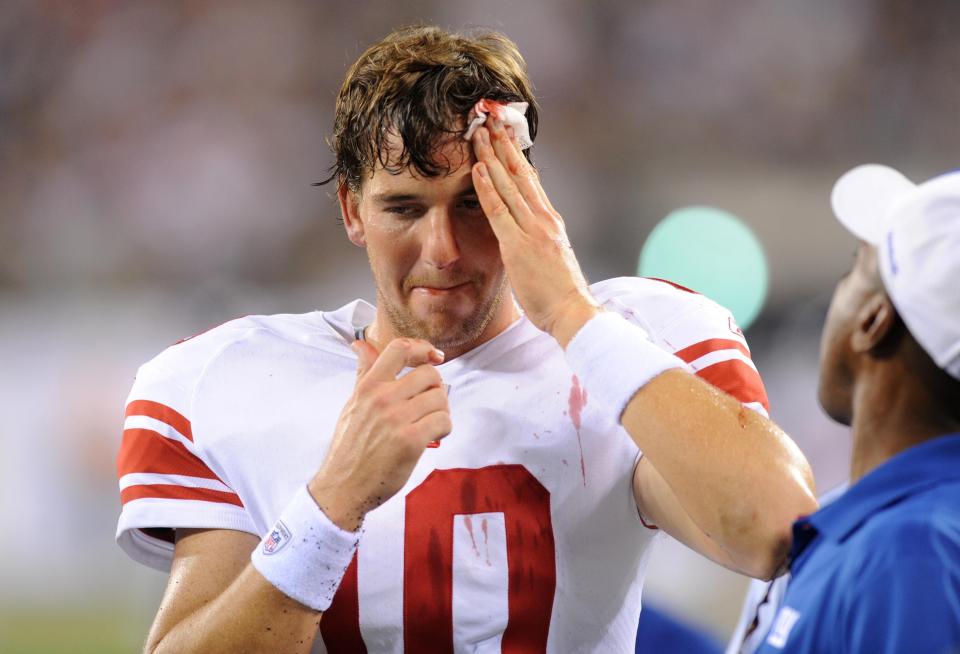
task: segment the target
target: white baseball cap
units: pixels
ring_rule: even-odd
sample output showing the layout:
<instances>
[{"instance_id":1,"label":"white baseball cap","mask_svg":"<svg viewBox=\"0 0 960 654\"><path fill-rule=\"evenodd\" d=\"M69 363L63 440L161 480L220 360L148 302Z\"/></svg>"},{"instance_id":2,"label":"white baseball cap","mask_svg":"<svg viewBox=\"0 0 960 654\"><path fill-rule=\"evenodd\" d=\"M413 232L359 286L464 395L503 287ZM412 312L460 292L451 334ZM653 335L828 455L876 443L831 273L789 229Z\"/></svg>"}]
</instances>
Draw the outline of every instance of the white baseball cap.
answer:
<instances>
[{"instance_id":1,"label":"white baseball cap","mask_svg":"<svg viewBox=\"0 0 960 654\"><path fill-rule=\"evenodd\" d=\"M881 278L892 301L912 335L937 364L954 378L960 379L960 170L942 175L917 185L892 168L868 163L848 171L834 185L831 200L833 210L840 222L858 238L877 247Z\"/></svg>"}]
</instances>

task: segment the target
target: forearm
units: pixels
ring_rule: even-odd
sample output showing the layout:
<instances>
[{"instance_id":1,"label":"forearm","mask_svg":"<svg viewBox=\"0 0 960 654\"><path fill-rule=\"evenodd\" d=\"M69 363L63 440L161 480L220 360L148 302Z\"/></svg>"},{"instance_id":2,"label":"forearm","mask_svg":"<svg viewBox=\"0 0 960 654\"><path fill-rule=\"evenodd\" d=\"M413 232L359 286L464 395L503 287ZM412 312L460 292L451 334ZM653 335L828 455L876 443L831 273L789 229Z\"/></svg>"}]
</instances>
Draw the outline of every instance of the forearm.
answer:
<instances>
[{"instance_id":1,"label":"forearm","mask_svg":"<svg viewBox=\"0 0 960 654\"><path fill-rule=\"evenodd\" d=\"M798 516L811 513L817 509L812 473L806 460L795 444L775 424L704 381L682 371L668 371L656 377L632 397L621 417L622 425L666 481L695 524L711 539L729 553L737 568L759 577L771 577L784 558L790 544L792 523Z\"/></svg>"},{"instance_id":2,"label":"forearm","mask_svg":"<svg viewBox=\"0 0 960 654\"><path fill-rule=\"evenodd\" d=\"M310 652L322 615L279 592L249 562L238 577L221 593L178 621L163 633L163 607L148 638L146 651L157 654L199 652L214 654L222 653L278 651L287 652ZM174 585L177 581L172 575L170 583Z\"/></svg>"},{"instance_id":3,"label":"forearm","mask_svg":"<svg viewBox=\"0 0 960 654\"><path fill-rule=\"evenodd\" d=\"M550 203L536 175L498 120L476 130L472 142L479 162L473 166L473 183L484 211L500 245L501 256L515 296L534 325L551 334L566 351L569 364L590 395L609 407L671 486L683 508L707 536L739 558L749 559L743 568L769 574L785 553L793 518L815 509L810 471L802 455L784 434L728 396L686 373L662 371L684 363L657 348L640 328L626 330L615 321L603 320L597 338L586 337L579 342L597 344L571 348L586 325L604 311L590 294L566 234L562 219Z\"/></svg>"}]
</instances>

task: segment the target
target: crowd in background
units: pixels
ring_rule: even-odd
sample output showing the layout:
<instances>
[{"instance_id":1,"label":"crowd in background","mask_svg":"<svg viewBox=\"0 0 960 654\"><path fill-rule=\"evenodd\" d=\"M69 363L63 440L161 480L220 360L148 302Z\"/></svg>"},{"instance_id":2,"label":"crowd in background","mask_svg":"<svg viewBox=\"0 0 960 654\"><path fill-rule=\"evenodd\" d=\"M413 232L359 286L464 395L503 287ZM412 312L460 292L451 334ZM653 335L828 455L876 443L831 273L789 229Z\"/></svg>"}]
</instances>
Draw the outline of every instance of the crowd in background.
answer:
<instances>
[{"instance_id":1,"label":"crowd in background","mask_svg":"<svg viewBox=\"0 0 960 654\"><path fill-rule=\"evenodd\" d=\"M657 221L676 207L706 204L733 212L757 233L766 251L772 277L766 309L747 335L771 398L772 415L808 453L823 492L845 479L848 441L818 410L814 397L819 326L835 279L849 267L854 244L829 215L828 191L837 175L858 162L888 162L919 180L957 166L960 44L952 28L960 23L960 3L944 0L761 1L628 0L349 3L283 0L268 2L144 2L9 2L0 16L0 405L0 515L9 532L0 564L0 612L98 606L137 616L134 633L154 611L163 578L130 563L111 542L119 506L113 462L120 436L124 398L138 365L177 339L241 314L333 308L372 291L364 255L344 239L331 189L310 184L327 176L333 100L347 65L370 43L398 25L418 22L495 28L516 40L526 58L542 109L534 157L553 203L564 216L577 254L591 279L633 274L642 242ZM677 547L665 547L648 583L648 598L667 604L722 636L733 625L744 583Z\"/></svg>"}]
</instances>

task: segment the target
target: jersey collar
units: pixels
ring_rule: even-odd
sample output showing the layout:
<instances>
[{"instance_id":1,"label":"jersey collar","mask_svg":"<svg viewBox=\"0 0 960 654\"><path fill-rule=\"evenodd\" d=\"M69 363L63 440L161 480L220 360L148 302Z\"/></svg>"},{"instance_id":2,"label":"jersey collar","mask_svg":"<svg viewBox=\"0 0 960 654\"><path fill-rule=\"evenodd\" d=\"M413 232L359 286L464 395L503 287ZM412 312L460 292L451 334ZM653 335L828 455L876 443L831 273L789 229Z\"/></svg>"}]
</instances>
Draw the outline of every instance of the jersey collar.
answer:
<instances>
[{"instance_id":1,"label":"jersey collar","mask_svg":"<svg viewBox=\"0 0 960 654\"><path fill-rule=\"evenodd\" d=\"M489 340L456 358L437 366L447 384L455 377L479 369L517 347L544 334L530 323L526 316L521 312L520 316L505 329ZM374 321L376 310L374 306L362 299L358 299L332 312L323 314L325 324L343 343L349 345L356 335Z\"/></svg>"}]
</instances>

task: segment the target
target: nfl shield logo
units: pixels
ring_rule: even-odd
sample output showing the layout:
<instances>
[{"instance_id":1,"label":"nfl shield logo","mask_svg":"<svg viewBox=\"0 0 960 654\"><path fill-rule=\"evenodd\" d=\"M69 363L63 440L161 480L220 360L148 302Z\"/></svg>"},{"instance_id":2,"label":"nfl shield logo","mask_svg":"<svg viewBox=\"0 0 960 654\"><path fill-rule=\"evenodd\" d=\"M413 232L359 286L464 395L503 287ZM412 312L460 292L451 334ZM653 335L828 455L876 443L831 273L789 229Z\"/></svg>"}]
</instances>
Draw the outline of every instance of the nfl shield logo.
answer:
<instances>
[{"instance_id":1,"label":"nfl shield logo","mask_svg":"<svg viewBox=\"0 0 960 654\"><path fill-rule=\"evenodd\" d=\"M291 540L291 534L289 530L283 522L278 520L274 527L264 540L263 547L263 553L267 555L274 554L284 547Z\"/></svg>"}]
</instances>

